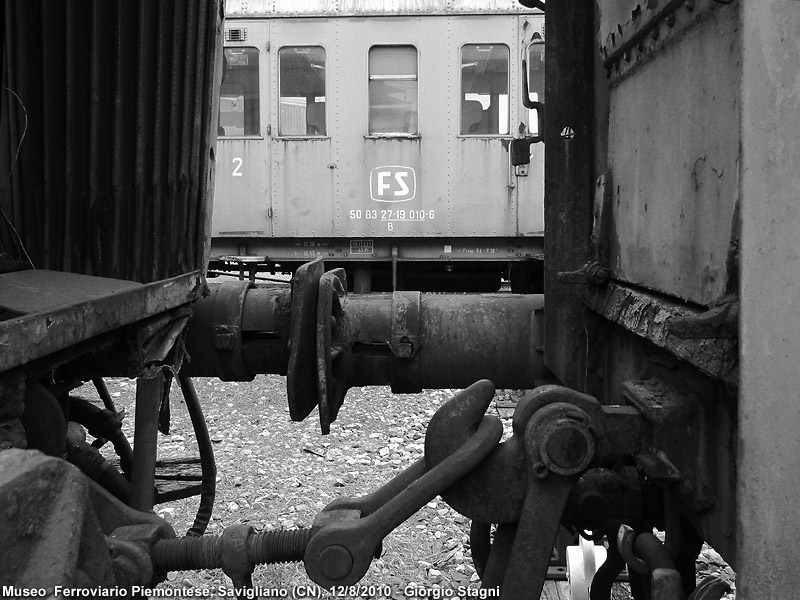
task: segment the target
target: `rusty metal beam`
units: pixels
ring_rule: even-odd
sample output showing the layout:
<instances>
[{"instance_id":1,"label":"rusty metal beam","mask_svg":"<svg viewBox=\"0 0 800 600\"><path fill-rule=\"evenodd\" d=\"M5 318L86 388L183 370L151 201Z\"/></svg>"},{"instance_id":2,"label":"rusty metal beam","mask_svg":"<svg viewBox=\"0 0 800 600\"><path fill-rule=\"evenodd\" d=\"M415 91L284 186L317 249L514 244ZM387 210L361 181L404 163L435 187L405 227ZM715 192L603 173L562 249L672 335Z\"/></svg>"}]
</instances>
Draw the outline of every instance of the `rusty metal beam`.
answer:
<instances>
[{"instance_id":1,"label":"rusty metal beam","mask_svg":"<svg viewBox=\"0 0 800 600\"><path fill-rule=\"evenodd\" d=\"M671 318L703 315L703 309L695 308L683 303L617 283L611 282L604 286L592 288L587 295L587 306L606 319L666 350L696 367L706 374L719 378L731 377L738 363L737 344L736 340L707 338L695 339L682 339L673 334L670 324Z\"/></svg>"},{"instance_id":2,"label":"rusty metal beam","mask_svg":"<svg viewBox=\"0 0 800 600\"><path fill-rule=\"evenodd\" d=\"M592 228L593 170L593 142L594 27L593 4L582 0L560 0L546 4L546 36L548 47L545 57L547 106L545 124L545 283L547 309L545 317L545 364L563 383L576 389L584 389L586 345L583 320L583 287L558 281L558 273L579 270L590 258L590 240Z\"/></svg>"}]
</instances>

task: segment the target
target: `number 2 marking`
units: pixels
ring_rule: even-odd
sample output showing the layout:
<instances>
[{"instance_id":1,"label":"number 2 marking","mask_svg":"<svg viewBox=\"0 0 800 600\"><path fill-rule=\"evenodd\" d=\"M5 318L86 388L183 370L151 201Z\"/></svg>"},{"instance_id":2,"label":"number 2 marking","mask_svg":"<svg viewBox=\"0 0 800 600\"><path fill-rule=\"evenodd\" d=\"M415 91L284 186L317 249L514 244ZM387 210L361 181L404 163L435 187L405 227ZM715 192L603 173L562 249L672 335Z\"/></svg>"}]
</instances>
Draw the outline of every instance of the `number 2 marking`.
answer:
<instances>
[{"instance_id":1,"label":"number 2 marking","mask_svg":"<svg viewBox=\"0 0 800 600\"><path fill-rule=\"evenodd\" d=\"M239 172L240 168L242 167L243 161L240 157L236 157L232 159L233 164L234 163L238 163L236 167L234 169L232 173L232 176L236 177L237 176L243 176L243 173Z\"/></svg>"}]
</instances>

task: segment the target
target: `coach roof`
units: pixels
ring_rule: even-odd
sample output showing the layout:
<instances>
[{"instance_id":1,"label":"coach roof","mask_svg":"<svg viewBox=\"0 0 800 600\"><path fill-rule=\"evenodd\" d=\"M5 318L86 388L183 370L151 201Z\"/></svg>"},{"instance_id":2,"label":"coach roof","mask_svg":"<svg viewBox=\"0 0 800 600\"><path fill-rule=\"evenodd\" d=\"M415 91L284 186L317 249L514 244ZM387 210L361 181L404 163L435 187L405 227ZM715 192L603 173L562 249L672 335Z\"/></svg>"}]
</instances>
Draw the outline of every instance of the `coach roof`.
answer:
<instances>
[{"instance_id":1,"label":"coach roof","mask_svg":"<svg viewBox=\"0 0 800 600\"><path fill-rule=\"evenodd\" d=\"M498 14L529 14L533 11L522 6L515 0L225 0L226 17L246 17L253 16L274 17L323 16L327 17L384 15L388 16L415 15Z\"/></svg>"}]
</instances>

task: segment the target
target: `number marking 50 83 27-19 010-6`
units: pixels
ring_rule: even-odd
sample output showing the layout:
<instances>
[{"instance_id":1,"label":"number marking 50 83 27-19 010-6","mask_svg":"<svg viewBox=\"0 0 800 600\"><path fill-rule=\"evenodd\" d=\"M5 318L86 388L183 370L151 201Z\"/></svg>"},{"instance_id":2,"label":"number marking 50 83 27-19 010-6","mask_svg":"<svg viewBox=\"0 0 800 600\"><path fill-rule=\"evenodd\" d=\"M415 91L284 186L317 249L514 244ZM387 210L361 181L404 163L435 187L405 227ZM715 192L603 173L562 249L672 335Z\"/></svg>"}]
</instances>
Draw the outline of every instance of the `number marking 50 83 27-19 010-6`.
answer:
<instances>
[{"instance_id":1,"label":"number marking 50 83 27-19 010-6","mask_svg":"<svg viewBox=\"0 0 800 600\"><path fill-rule=\"evenodd\" d=\"M236 177L237 176L243 176L243 173L240 172L241 166L242 168L243 161L242 159L238 157L233 157L232 162L237 165L236 166L232 172L232 176Z\"/></svg>"}]
</instances>

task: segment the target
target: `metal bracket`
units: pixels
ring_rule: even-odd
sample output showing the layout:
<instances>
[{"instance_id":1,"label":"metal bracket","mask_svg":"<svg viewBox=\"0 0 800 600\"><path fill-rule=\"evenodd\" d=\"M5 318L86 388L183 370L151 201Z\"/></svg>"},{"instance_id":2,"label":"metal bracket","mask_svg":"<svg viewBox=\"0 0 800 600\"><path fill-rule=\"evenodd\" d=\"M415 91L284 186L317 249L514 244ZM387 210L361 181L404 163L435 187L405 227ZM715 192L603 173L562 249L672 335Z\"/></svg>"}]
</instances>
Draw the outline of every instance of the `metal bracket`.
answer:
<instances>
[{"instance_id":1,"label":"metal bracket","mask_svg":"<svg viewBox=\"0 0 800 600\"><path fill-rule=\"evenodd\" d=\"M719 304L702 313L682 316L678 315L670 317L667 321L667 330L673 335L682 339L738 339L739 311L739 303L736 296L730 296Z\"/></svg>"},{"instance_id":2,"label":"metal bracket","mask_svg":"<svg viewBox=\"0 0 800 600\"><path fill-rule=\"evenodd\" d=\"M560 283L581 284L600 285L606 282L613 274L609 266L609 233L611 216L612 192L613 188L610 169L597 178L595 192L593 214L593 226L591 238L592 258L578 270L566 272L558 272L557 277Z\"/></svg>"},{"instance_id":3,"label":"metal bracket","mask_svg":"<svg viewBox=\"0 0 800 600\"><path fill-rule=\"evenodd\" d=\"M421 390L421 370L419 360L416 356L420 349L422 343L421 328L421 292L394 292L392 296L391 315L391 329L389 347L395 358L392 363L392 390L397 393L413 393Z\"/></svg>"},{"instance_id":4,"label":"metal bracket","mask_svg":"<svg viewBox=\"0 0 800 600\"><path fill-rule=\"evenodd\" d=\"M394 292L392 298L391 337L389 341L389 346L392 352L398 359L408 361L412 360L421 346L420 323L421 292Z\"/></svg>"},{"instance_id":5,"label":"metal bracket","mask_svg":"<svg viewBox=\"0 0 800 600\"><path fill-rule=\"evenodd\" d=\"M689 388L692 382L680 380L668 381L660 376L646 381L625 381L622 386L624 400L636 407L652 426L645 448L637 454L637 463L648 476L678 483L677 491L683 503L696 513L710 510L716 502L716 494L710 483L714 477L699 467L696 458L701 451L702 432L707 426L707 418L701 409L704 402L710 401L709 392L698 383L696 389ZM675 431L680 431L682 435L675 437Z\"/></svg>"},{"instance_id":6,"label":"metal bracket","mask_svg":"<svg viewBox=\"0 0 800 600\"><path fill-rule=\"evenodd\" d=\"M252 284L246 281L224 282L217 290L212 321L212 342L215 350L213 359L218 373L223 381L244 381L253 379L243 368L243 361L241 355L242 348L241 325L245 297Z\"/></svg>"}]
</instances>

